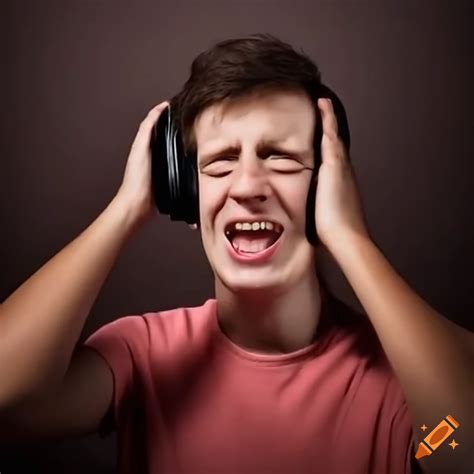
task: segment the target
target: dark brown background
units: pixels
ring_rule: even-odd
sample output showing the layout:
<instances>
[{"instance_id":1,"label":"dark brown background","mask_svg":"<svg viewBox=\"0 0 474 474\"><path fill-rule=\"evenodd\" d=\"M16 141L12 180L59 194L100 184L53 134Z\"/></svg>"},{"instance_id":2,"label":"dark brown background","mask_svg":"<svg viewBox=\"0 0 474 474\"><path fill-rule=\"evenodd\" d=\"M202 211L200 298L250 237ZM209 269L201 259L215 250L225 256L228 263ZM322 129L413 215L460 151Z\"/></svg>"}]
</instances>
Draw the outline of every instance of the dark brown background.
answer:
<instances>
[{"instance_id":1,"label":"dark brown background","mask_svg":"<svg viewBox=\"0 0 474 474\"><path fill-rule=\"evenodd\" d=\"M158 2L95 1L59 1L1 2L2 105L0 189L1 247L0 297L2 301L43 264L81 232L99 215L117 190L138 124L153 105L172 97L186 80L193 57L217 41L254 32L269 32L307 52L320 66L324 81L337 92L345 104L352 132L352 156L372 234L388 259L415 290L437 310L472 331L474 310L472 178L474 171L470 142L473 125L472 57L473 45L470 31L474 10L471 2L285 1L162 1ZM99 326L120 316L201 303L213 294L212 276L198 234L189 231L186 225L158 215L123 251L94 306L81 337L81 341ZM93 436L80 440L40 443L2 451L1 474L16 472L113 472L115 461L115 437L102 441ZM321 255L323 270L334 293L353 306L359 306L340 271L327 255Z\"/></svg>"}]
</instances>

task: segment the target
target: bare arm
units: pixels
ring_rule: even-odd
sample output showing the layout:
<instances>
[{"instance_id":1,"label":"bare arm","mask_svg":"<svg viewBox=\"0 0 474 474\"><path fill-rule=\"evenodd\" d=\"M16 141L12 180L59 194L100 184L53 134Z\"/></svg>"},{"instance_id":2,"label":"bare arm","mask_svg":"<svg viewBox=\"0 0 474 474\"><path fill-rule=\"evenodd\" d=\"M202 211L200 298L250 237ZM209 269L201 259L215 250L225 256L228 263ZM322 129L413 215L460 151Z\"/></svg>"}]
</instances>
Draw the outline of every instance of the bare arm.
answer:
<instances>
[{"instance_id":1,"label":"bare arm","mask_svg":"<svg viewBox=\"0 0 474 474\"><path fill-rule=\"evenodd\" d=\"M58 385L65 375L71 359L73 349L78 340L88 314L121 249L131 233L133 221L117 201L113 201L87 229L43 266L15 291L0 307L0 403L0 407L6 406L34 393L40 393L49 387Z\"/></svg>"},{"instance_id":2,"label":"bare arm","mask_svg":"<svg viewBox=\"0 0 474 474\"><path fill-rule=\"evenodd\" d=\"M444 446L428 457L418 460L424 472L462 472L470 466L473 445L474 425L474 411L472 403L474 392L474 335L440 315L416 294L394 270L374 243L370 239L354 237L351 241L343 241L333 247L332 252L366 311L371 321L404 392L413 421L413 430L418 444L430 430L423 434L420 427L425 424L432 430L447 414L453 416L460 424L460 428L451 436L460 444L456 449Z\"/></svg>"},{"instance_id":3,"label":"bare arm","mask_svg":"<svg viewBox=\"0 0 474 474\"><path fill-rule=\"evenodd\" d=\"M103 358L92 349L85 347L81 347L78 352L73 354L65 376L60 385L52 386L47 390L38 394L32 394L27 398L0 413L0 443L23 441L32 441L61 438L91 434L98 431L102 420L111 406L113 398L113 373Z\"/></svg>"},{"instance_id":4,"label":"bare arm","mask_svg":"<svg viewBox=\"0 0 474 474\"><path fill-rule=\"evenodd\" d=\"M452 447L446 445L429 455L418 459L418 464L425 473L446 472L453 473L471 471L474 434L474 411L472 402L474 391L474 335L468 331L445 318L428 305L398 274L375 244L370 234L356 177L349 160L348 151L338 134L338 123L331 101L326 99L318 99L323 128L321 147L322 162L318 174L315 219L319 238L335 259L365 310L404 393L412 423L412 430L418 443L449 414L460 424L453 437L459 445ZM425 435L421 428L424 424L431 429ZM437 440L435 436L427 440Z\"/></svg>"},{"instance_id":5,"label":"bare arm","mask_svg":"<svg viewBox=\"0 0 474 474\"><path fill-rule=\"evenodd\" d=\"M74 349L91 308L121 249L140 227L155 215L151 186L150 139L152 127L167 103L163 102L151 110L140 125L129 155L122 184L113 200L91 225L28 279L0 305L0 426L10 426L13 432L16 423L19 431L25 427L34 434L82 433L94 428L110 403L113 388L112 374L105 361L91 350L83 350L73 355ZM4 434L6 428L0 428L0 437Z\"/></svg>"}]
</instances>

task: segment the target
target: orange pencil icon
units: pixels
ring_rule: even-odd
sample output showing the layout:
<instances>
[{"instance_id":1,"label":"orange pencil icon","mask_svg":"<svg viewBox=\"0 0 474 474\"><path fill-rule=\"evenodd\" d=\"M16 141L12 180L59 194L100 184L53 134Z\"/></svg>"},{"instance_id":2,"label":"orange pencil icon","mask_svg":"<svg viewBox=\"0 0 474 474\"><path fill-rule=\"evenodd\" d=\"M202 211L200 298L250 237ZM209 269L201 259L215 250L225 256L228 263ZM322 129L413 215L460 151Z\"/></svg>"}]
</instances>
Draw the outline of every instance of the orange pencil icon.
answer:
<instances>
[{"instance_id":1,"label":"orange pencil icon","mask_svg":"<svg viewBox=\"0 0 474 474\"><path fill-rule=\"evenodd\" d=\"M450 415L448 415L420 442L415 457L417 459L430 455L459 427L459 423Z\"/></svg>"}]
</instances>

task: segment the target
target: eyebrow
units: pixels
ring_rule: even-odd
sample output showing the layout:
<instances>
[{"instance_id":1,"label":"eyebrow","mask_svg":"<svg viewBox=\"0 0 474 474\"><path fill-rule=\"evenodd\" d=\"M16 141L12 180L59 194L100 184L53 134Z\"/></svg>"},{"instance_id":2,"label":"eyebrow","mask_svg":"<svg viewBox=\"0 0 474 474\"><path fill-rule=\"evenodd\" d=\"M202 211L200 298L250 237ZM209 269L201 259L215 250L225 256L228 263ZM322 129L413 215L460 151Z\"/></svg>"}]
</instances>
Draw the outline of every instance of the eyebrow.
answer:
<instances>
[{"instance_id":1,"label":"eyebrow","mask_svg":"<svg viewBox=\"0 0 474 474\"><path fill-rule=\"evenodd\" d=\"M276 152L279 154L294 155L298 155L302 156L309 152L309 150L297 151L299 150L291 150L287 148L280 145L281 142L279 141L266 140L258 144L257 149L257 156L266 156L272 152ZM232 155L240 154L241 150L241 146L227 146L227 147L213 152L203 153L201 156L201 161L205 161L216 157L229 154Z\"/></svg>"}]
</instances>

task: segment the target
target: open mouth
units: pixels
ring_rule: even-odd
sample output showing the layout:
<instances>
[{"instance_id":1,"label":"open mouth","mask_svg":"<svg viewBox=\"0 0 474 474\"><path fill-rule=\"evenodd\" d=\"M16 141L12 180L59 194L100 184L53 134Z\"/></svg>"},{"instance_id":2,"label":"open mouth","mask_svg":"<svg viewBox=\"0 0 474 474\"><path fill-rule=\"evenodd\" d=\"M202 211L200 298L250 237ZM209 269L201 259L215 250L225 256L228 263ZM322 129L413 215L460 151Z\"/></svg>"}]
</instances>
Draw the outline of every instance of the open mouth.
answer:
<instances>
[{"instance_id":1,"label":"open mouth","mask_svg":"<svg viewBox=\"0 0 474 474\"><path fill-rule=\"evenodd\" d=\"M278 241L283 232L283 225L272 221L249 221L247 222L232 222L226 225L225 230L226 237L236 252L241 255L255 255L263 252Z\"/></svg>"}]
</instances>

